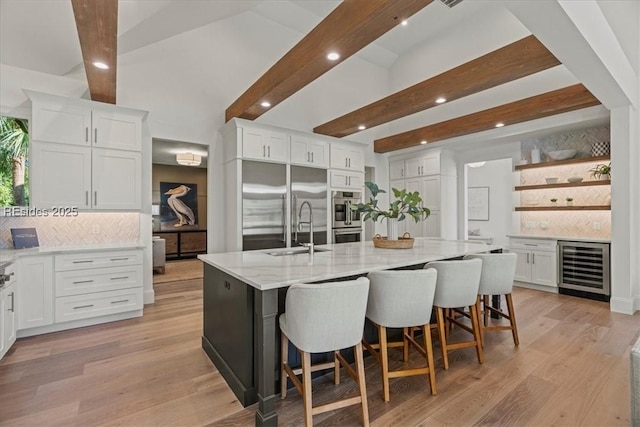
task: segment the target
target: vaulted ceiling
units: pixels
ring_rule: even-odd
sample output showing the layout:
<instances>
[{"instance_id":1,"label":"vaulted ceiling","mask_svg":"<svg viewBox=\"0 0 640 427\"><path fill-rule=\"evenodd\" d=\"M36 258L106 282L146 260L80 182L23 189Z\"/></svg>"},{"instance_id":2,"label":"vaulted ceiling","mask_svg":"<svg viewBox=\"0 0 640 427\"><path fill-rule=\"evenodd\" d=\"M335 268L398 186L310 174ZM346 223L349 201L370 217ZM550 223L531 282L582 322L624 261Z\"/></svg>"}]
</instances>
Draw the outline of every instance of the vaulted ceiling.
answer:
<instances>
[{"instance_id":1,"label":"vaulted ceiling","mask_svg":"<svg viewBox=\"0 0 640 427\"><path fill-rule=\"evenodd\" d=\"M594 104L594 98L568 106L547 98L581 83L499 1L467 0L450 9L439 0L367 0L241 1L228 0L206 1L147 0L119 2L117 30L117 57L152 48L159 43L213 25L222 30L243 21L258 25L248 30L254 34L264 33L265 42L277 47L264 56L259 50L254 56L262 61L249 81L232 60L220 59L226 81L202 82L203 86L216 83L228 86L226 100L227 116L259 117L267 124L275 114L285 115L296 110L300 93L310 92L315 84L314 79L326 81L343 74L331 66L310 67L319 57L325 62L323 39L353 42L356 36L362 48L353 48L335 65L336 69L344 69L343 63L357 61L370 64L371 70L386 70L389 79L384 86L372 88L372 96L362 92L356 100L335 93L336 103L314 106L316 120L308 130L339 137L350 135L376 141L376 151L384 152L407 147L407 135L423 138L430 142L460 134L462 123L476 122L468 118L510 110L516 106L524 118L536 116L522 110L538 108L535 103L516 104L521 100L543 96L546 101L559 106L557 112ZM93 87L84 46L105 47L104 40L83 41L81 22L75 23L71 1L37 1L1 0L0 5L0 63L50 74L88 80L88 87ZM263 117L250 111L260 97L256 97L238 110L231 108L239 98L281 61L289 61L282 81L294 81L294 88L284 90L277 85L265 86L279 94ZM410 16L407 27L398 24L367 31L366 19L375 19L375 14L358 19L339 21L321 31L323 22L359 1L372 5L371 10L402 6L394 17ZM436 128L448 128L447 124L456 123L456 132L427 137ZM446 104L436 104L434 98L446 96ZM237 28L228 35L237 39L242 29ZM90 0L73 0L74 4L92 4ZM322 54L308 46L322 46ZM259 46L244 45L248 52ZM315 44L303 44L315 36ZM434 55L421 58L422 51ZM553 109L546 109L544 114L554 114ZM293 53L292 60L287 58L287 52ZM203 55L216 53L199 51Z\"/></svg>"}]
</instances>

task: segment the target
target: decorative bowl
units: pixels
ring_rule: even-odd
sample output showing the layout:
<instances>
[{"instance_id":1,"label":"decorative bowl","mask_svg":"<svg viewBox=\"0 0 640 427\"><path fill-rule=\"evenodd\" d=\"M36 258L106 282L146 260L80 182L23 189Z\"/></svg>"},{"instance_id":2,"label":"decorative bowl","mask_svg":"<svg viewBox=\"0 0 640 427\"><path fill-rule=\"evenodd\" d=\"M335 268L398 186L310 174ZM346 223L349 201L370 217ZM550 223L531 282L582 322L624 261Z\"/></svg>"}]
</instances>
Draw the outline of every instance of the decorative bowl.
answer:
<instances>
[{"instance_id":1,"label":"decorative bowl","mask_svg":"<svg viewBox=\"0 0 640 427\"><path fill-rule=\"evenodd\" d=\"M577 183L583 181L583 179L582 177L574 176L569 178L566 180L570 183Z\"/></svg>"},{"instance_id":2,"label":"decorative bowl","mask_svg":"<svg viewBox=\"0 0 640 427\"><path fill-rule=\"evenodd\" d=\"M568 149L566 150L560 150L548 152L547 155L553 160L562 160L569 159L575 156L577 152L577 150L573 149Z\"/></svg>"},{"instance_id":3,"label":"decorative bowl","mask_svg":"<svg viewBox=\"0 0 640 427\"><path fill-rule=\"evenodd\" d=\"M545 178L546 183L548 184L552 184L557 183L558 179L557 177L547 177L549 178Z\"/></svg>"}]
</instances>

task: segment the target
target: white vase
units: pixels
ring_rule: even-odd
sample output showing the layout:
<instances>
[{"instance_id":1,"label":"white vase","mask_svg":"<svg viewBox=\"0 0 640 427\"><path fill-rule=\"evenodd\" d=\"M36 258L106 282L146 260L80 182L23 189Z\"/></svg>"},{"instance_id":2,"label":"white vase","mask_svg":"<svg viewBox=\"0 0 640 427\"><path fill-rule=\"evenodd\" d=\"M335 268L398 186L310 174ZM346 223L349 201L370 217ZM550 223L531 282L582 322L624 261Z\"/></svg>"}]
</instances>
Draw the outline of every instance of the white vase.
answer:
<instances>
[{"instance_id":1,"label":"white vase","mask_svg":"<svg viewBox=\"0 0 640 427\"><path fill-rule=\"evenodd\" d=\"M397 218L387 218L387 236L388 240L398 240L398 222Z\"/></svg>"}]
</instances>

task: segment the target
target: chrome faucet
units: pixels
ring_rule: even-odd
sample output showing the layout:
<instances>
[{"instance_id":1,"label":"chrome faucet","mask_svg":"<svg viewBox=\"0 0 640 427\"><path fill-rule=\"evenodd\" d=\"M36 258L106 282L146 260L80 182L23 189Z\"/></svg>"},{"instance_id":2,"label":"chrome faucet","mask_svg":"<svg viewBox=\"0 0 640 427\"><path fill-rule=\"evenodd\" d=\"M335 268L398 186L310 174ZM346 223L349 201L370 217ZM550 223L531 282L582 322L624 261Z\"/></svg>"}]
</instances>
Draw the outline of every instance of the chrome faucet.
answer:
<instances>
[{"instance_id":1,"label":"chrome faucet","mask_svg":"<svg viewBox=\"0 0 640 427\"><path fill-rule=\"evenodd\" d=\"M309 248L309 254L312 255L314 254L313 230L313 217L312 208L310 202L305 200L301 205L299 210L298 221L298 231L302 231L302 224L309 224L310 234L310 243L302 245ZM306 222L301 221L303 208L306 204L309 209L309 221L304 221Z\"/></svg>"}]
</instances>

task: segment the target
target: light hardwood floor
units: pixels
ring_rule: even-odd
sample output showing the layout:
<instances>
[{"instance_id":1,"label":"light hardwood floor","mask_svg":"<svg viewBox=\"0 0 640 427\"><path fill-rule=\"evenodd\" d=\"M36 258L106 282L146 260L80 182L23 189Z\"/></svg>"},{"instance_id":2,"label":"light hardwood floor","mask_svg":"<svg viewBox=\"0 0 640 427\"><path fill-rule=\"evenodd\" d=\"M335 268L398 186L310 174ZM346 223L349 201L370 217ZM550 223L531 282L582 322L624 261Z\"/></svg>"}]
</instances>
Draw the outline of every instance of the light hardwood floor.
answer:
<instances>
[{"instance_id":1,"label":"light hardwood floor","mask_svg":"<svg viewBox=\"0 0 640 427\"><path fill-rule=\"evenodd\" d=\"M521 345L515 348L509 331L487 334L485 365L478 365L474 350L470 348L451 352L449 371L442 370L437 341L435 347L438 396L430 396L426 377L399 378L391 381L391 402L382 402L379 366L369 357L365 359L371 426L503 425L524 426L609 426L630 424L629 350L640 331L640 315L630 316L611 313L606 303L516 288L514 295ZM18 340L10 352L0 363L0 425L51 426L201 426L206 425L227 426L254 425L254 407L242 408L200 348L202 320L202 280L156 284L156 303L145 307L143 318L129 320ZM328 375L314 382L314 404L322 404L333 398L356 392L352 381L343 373L342 385L334 386ZM286 399L278 402L280 425L302 425L302 402L297 392L292 391ZM361 425L356 406L314 417L315 424L322 426ZM391 350L391 365L402 365L400 350Z\"/></svg>"}]
</instances>

